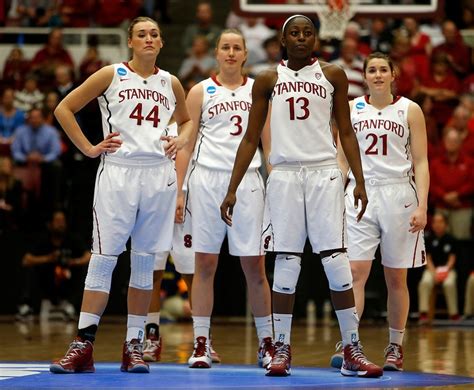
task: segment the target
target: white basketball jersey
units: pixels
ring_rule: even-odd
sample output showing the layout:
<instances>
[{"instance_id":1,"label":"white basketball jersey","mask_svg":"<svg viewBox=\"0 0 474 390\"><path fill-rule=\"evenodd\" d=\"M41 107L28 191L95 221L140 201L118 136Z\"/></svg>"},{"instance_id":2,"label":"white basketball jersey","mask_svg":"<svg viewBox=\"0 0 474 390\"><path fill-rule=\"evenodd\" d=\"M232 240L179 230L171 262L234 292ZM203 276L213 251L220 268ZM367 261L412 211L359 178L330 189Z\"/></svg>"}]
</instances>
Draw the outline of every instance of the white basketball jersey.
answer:
<instances>
[{"instance_id":1,"label":"white basketball jersey","mask_svg":"<svg viewBox=\"0 0 474 390\"><path fill-rule=\"evenodd\" d=\"M311 64L297 71L287 68L286 61L279 64L277 68L278 76L272 95L271 122L271 152L269 160L272 165L287 162L311 162L336 161L336 145L331 129L331 120L334 86L326 79L318 61L316 60Z\"/></svg>"},{"instance_id":2,"label":"white basketball jersey","mask_svg":"<svg viewBox=\"0 0 474 390\"><path fill-rule=\"evenodd\" d=\"M203 90L203 101L201 111L201 121L199 127L199 134L195 145L194 160L207 168L232 171L236 154L238 148L247 128L248 117L252 102L251 92L254 79L245 78L243 84L235 90L228 89L220 84L214 76L201 82ZM258 168L261 164L260 154L256 153L250 164L249 169Z\"/></svg>"},{"instance_id":3,"label":"white basketball jersey","mask_svg":"<svg viewBox=\"0 0 474 390\"><path fill-rule=\"evenodd\" d=\"M411 171L412 167L410 148L410 133L407 118L410 100L403 97L396 97L393 103L380 110L372 106L369 102L368 96L360 96L354 100L351 112L351 120L359 145L365 179L375 178L380 179L407 177ZM352 172L349 173L353 179Z\"/></svg>"},{"instance_id":4,"label":"white basketball jersey","mask_svg":"<svg viewBox=\"0 0 474 390\"><path fill-rule=\"evenodd\" d=\"M163 142L160 138L166 128L175 109L176 101L172 88L171 74L155 67L155 73L146 79L144 79L129 68L127 63L114 64L114 74L111 84L107 89L98 99L102 115L104 137L111 132L118 131L123 142L120 148L114 153L109 155L120 158L149 159L160 157L165 157Z\"/></svg>"}]
</instances>

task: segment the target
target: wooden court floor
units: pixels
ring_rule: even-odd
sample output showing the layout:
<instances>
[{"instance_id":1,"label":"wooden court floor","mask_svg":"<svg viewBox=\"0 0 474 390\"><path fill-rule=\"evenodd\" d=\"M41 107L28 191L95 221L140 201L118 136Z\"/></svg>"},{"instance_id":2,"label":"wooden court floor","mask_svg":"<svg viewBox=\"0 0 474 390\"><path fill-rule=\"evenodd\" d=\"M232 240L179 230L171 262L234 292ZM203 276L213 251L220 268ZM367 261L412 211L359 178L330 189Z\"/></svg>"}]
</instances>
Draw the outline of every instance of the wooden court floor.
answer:
<instances>
[{"instance_id":1,"label":"wooden court floor","mask_svg":"<svg viewBox=\"0 0 474 390\"><path fill-rule=\"evenodd\" d=\"M419 327L414 324L408 327L405 342L405 370L410 371L467 376L474 377L474 326L447 326ZM63 354L76 332L76 322L15 322L13 318L4 317L0 319L0 362L47 362ZM294 323L291 342L293 355L292 366L317 367L327 367L335 345L340 336L337 324L332 321L320 321L311 326L302 321ZM216 318L212 326L213 346L221 356L223 364L243 364L250 365L256 363L257 340L253 325L243 318ZM126 329L125 317L104 317L98 331L94 354L96 362L119 362L121 358L121 351ZM193 339L192 326L190 322L162 324L160 328L164 346L162 356L162 362L179 363L186 363L191 352ZM366 355L373 361L379 364L383 364L383 351L387 344L387 326L383 323L374 324L362 323L360 334ZM443 387L457 389L473 389L472 385L466 386Z\"/></svg>"}]
</instances>

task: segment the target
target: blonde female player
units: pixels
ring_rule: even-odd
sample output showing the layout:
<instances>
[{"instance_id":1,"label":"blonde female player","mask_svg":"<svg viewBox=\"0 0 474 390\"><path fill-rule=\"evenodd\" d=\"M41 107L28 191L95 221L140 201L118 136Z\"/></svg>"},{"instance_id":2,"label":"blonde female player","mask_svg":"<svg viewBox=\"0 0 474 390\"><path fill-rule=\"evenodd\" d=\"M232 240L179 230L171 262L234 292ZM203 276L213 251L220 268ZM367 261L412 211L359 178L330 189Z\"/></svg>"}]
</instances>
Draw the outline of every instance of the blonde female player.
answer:
<instances>
[{"instance_id":1,"label":"blonde female player","mask_svg":"<svg viewBox=\"0 0 474 390\"><path fill-rule=\"evenodd\" d=\"M213 306L213 283L222 243L227 233L230 255L240 256L241 264L247 283L250 304L255 320L259 342L258 365L266 366L271 359L273 351L270 291L265 273L264 260L260 247L260 240L264 201L264 189L263 182L257 170L261 164L260 155L255 155L245 176L243 185L238 195L242 201L234 211L234 224L231 229L221 220L219 207L229 181L237 148L244 134L252 101L251 94L253 80L242 75L242 69L247 57L247 52L244 38L238 30L225 30L218 39L215 52L219 70L217 76L206 79L192 88L187 97L187 103L194 126L194 135L196 139L193 158L195 166L190 175L188 188L193 216L192 239L195 256L195 271L192 289L192 305L195 342L193 354L189 359L189 367L194 368L211 368L211 361L209 339L210 320Z\"/></svg>"},{"instance_id":2,"label":"blonde female player","mask_svg":"<svg viewBox=\"0 0 474 390\"><path fill-rule=\"evenodd\" d=\"M55 112L60 124L77 147L87 156L92 158L102 156L96 179L93 212L93 240L92 255L86 279L77 335L63 358L51 364L50 371L56 373L94 372L93 344L100 319L108 301L112 274L119 254L124 251L127 240L131 237L131 271L128 295L128 310L127 333L123 348L121 371L149 373L149 367L143 360L142 353L144 328L153 286L154 253L171 250L177 187L177 177L171 157L189 140L192 124L186 107L184 91L178 79L154 65L163 44L158 24L150 18L138 17L132 21L129 28L128 45L133 51L132 60L104 67L91 76L60 103ZM96 96L99 101L103 123L104 140L96 145L90 145L73 115ZM180 129L180 135L175 138L164 136L163 132L173 114Z\"/></svg>"},{"instance_id":3,"label":"blonde female player","mask_svg":"<svg viewBox=\"0 0 474 390\"><path fill-rule=\"evenodd\" d=\"M388 293L389 344L385 350L384 370L394 370L399 371L403 369L403 354L402 345L409 308L409 296L407 284L407 269L426 265L423 231L427 220L427 200L429 185L426 130L424 116L420 107L410 99L392 95L391 85L395 77L394 67L389 57L377 52L368 56L364 63L364 76L370 95L359 97L350 102L352 125L359 143L367 191L370 202L363 219L357 223L355 214L349 206L353 200L351 194L353 175L349 170L346 203L348 230L348 253L352 272L357 312L362 316L365 297L364 288L370 272L376 249L380 245L382 262ZM337 353L331 360L331 365L338 366ZM348 168L341 152L341 166Z\"/></svg>"}]
</instances>

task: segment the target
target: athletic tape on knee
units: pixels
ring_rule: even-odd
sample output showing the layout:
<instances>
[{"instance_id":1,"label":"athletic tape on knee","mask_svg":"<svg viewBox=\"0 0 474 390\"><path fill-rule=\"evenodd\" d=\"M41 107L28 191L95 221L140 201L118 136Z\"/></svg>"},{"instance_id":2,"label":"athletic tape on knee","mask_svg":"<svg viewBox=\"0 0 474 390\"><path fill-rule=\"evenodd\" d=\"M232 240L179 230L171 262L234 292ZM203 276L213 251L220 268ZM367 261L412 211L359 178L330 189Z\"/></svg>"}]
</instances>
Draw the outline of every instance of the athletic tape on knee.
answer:
<instances>
[{"instance_id":1,"label":"athletic tape on knee","mask_svg":"<svg viewBox=\"0 0 474 390\"><path fill-rule=\"evenodd\" d=\"M345 291L351 289L353 285L352 282L353 281L351 272L350 265L346 252L336 252L326 257L322 258L322 261L329 284L330 289L333 291Z\"/></svg>"},{"instance_id":2,"label":"athletic tape on knee","mask_svg":"<svg viewBox=\"0 0 474 390\"><path fill-rule=\"evenodd\" d=\"M297 283L301 268L301 257L293 255L277 254L275 261L274 274L274 278L272 290L279 293L288 294L294 294L295 292Z\"/></svg>"},{"instance_id":3,"label":"athletic tape on knee","mask_svg":"<svg viewBox=\"0 0 474 390\"><path fill-rule=\"evenodd\" d=\"M105 293L109 293L112 279L112 274L117 262L117 256L108 256L96 254L92 254L91 259L89 263L87 275L85 281L85 290L105 292Z\"/></svg>"},{"instance_id":4,"label":"athletic tape on knee","mask_svg":"<svg viewBox=\"0 0 474 390\"><path fill-rule=\"evenodd\" d=\"M153 290L154 254L139 253L132 251L131 254L131 270L129 286L137 289L146 290Z\"/></svg>"}]
</instances>

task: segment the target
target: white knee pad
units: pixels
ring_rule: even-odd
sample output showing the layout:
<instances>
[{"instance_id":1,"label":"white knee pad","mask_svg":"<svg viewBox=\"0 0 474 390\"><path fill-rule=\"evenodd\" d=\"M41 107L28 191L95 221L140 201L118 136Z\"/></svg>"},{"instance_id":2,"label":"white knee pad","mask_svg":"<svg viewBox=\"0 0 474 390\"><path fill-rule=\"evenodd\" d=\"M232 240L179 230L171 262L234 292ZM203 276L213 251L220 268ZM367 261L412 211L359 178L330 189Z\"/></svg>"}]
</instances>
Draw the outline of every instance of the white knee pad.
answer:
<instances>
[{"instance_id":1,"label":"white knee pad","mask_svg":"<svg viewBox=\"0 0 474 390\"><path fill-rule=\"evenodd\" d=\"M144 290L153 290L153 275L154 269L155 259L153 254L140 253L134 252L132 249L131 254L131 270L129 286L137 289Z\"/></svg>"},{"instance_id":2,"label":"white knee pad","mask_svg":"<svg viewBox=\"0 0 474 390\"><path fill-rule=\"evenodd\" d=\"M301 257L293 255L277 254L275 261L274 274L274 278L272 290L279 293L288 294L294 294L295 292L297 283L301 268Z\"/></svg>"},{"instance_id":3,"label":"white knee pad","mask_svg":"<svg viewBox=\"0 0 474 390\"><path fill-rule=\"evenodd\" d=\"M350 265L346 252L336 252L326 257L322 258L322 261L329 284L330 289L333 291L345 291L351 289L353 285L352 282L353 280L351 272Z\"/></svg>"},{"instance_id":4,"label":"white knee pad","mask_svg":"<svg viewBox=\"0 0 474 390\"><path fill-rule=\"evenodd\" d=\"M158 271L165 270L166 266L167 259L168 259L169 254L168 250L163 252L159 252L155 253L154 258L154 271Z\"/></svg>"},{"instance_id":5,"label":"white knee pad","mask_svg":"<svg viewBox=\"0 0 474 390\"><path fill-rule=\"evenodd\" d=\"M92 254L89 264L88 269L87 275L85 281L85 290L105 292L105 293L109 293L110 291L112 276L112 274L117 262L117 256L109 256L96 254Z\"/></svg>"}]
</instances>

